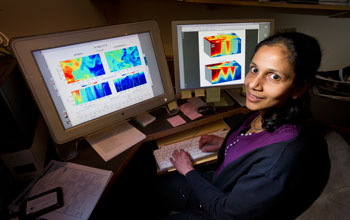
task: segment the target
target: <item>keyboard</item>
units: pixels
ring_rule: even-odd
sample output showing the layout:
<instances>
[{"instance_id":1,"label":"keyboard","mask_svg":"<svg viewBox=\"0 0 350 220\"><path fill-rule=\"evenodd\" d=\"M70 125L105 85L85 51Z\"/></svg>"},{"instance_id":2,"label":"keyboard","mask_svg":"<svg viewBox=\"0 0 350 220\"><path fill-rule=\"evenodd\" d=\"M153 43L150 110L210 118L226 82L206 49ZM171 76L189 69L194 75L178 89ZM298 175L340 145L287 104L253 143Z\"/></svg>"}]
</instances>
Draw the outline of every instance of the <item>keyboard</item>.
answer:
<instances>
[{"instance_id":1,"label":"keyboard","mask_svg":"<svg viewBox=\"0 0 350 220\"><path fill-rule=\"evenodd\" d=\"M173 165L170 161L170 157L172 157L172 152L173 154L174 150L178 150L182 149L190 154L194 164L197 164L199 160L202 160L208 158L212 159L216 159L217 152L202 152L199 148L199 142L200 136L199 136L188 139L184 140L174 143L167 145L159 146L158 145L159 149L153 151L153 154L159 168L159 171L163 172L164 171L170 171L174 169ZM222 137L225 137L228 131L227 129L209 133L215 135Z\"/></svg>"}]
</instances>

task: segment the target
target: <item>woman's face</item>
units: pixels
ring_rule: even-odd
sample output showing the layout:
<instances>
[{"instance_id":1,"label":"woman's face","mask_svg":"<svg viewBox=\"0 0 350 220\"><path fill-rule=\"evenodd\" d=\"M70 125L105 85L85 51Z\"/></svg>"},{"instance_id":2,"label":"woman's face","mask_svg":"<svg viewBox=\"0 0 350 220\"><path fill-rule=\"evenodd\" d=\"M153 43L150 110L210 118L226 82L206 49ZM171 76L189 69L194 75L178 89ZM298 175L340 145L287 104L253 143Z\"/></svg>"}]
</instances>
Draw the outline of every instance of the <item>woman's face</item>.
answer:
<instances>
[{"instance_id":1,"label":"woman's face","mask_svg":"<svg viewBox=\"0 0 350 220\"><path fill-rule=\"evenodd\" d=\"M291 65L288 61L286 48L281 44L268 46L264 44L255 54L250 64L250 69L245 79L246 93L246 104L247 108L253 111L265 111L274 107L283 105L287 99L289 99L293 94L293 89L295 74Z\"/></svg>"}]
</instances>

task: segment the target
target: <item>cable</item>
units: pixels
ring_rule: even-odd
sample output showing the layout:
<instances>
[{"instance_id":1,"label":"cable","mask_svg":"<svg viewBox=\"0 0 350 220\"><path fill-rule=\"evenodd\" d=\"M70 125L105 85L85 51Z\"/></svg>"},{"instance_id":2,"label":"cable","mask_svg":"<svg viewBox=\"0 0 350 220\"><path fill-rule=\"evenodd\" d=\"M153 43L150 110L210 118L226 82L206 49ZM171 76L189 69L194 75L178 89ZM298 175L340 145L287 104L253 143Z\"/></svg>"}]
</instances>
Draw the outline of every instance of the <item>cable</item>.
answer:
<instances>
[{"instance_id":1,"label":"cable","mask_svg":"<svg viewBox=\"0 0 350 220\"><path fill-rule=\"evenodd\" d=\"M13 56L11 54L1 51L0 50L0 54L3 54L5 56Z\"/></svg>"},{"instance_id":2,"label":"cable","mask_svg":"<svg viewBox=\"0 0 350 220\"><path fill-rule=\"evenodd\" d=\"M9 39L4 33L0 32L0 49L2 48L7 52L4 52L0 50L0 53L5 55L6 56L14 56L11 54L13 54L10 48L9 47Z\"/></svg>"},{"instance_id":3,"label":"cable","mask_svg":"<svg viewBox=\"0 0 350 220\"><path fill-rule=\"evenodd\" d=\"M0 33L0 46L4 47L8 47L9 44L9 40L7 36L1 32Z\"/></svg>"}]
</instances>

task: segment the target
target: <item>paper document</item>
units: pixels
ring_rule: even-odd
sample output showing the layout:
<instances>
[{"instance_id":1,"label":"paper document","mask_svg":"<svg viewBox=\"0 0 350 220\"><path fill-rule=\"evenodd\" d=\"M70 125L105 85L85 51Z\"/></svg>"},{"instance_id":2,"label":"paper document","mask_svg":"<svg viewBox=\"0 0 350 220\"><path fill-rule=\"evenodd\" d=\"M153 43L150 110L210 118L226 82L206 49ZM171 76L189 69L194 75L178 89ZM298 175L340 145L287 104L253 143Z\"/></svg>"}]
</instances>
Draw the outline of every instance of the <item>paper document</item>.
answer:
<instances>
[{"instance_id":1,"label":"paper document","mask_svg":"<svg viewBox=\"0 0 350 220\"><path fill-rule=\"evenodd\" d=\"M38 179L35 179L14 202L9 208L13 211L17 211L19 205L18 201L23 201L24 198L28 198L57 187L62 187L64 206L60 208L41 216L43 219L58 220L83 220L88 219L112 175L112 171L108 171L81 165L67 162L51 161L47 167L44 175Z\"/></svg>"},{"instance_id":2,"label":"paper document","mask_svg":"<svg viewBox=\"0 0 350 220\"><path fill-rule=\"evenodd\" d=\"M193 103L188 102L186 103L181 105L179 108L189 119L193 120L199 117L203 116L203 115L197 112L197 108L196 107Z\"/></svg>"},{"instance_id":3,"label":"paper document","mask_svg":"<svg viewBox=\"0 0 350 220\"><path fill-rule=\"evenodd\" d=\"M87 137L86 139L89 143L94 149L106 162L131 147L138 143L146 138L146 135L145 135L137 129L127 122L124 122L116 127L111 131L104 133L100 133Z\"/></svg>"},{"instance_id":4,"label":"paper document","mask_svg":"<svg viewBox=\"0 0 350 220\"><path fill-rule=\"evenodd\" d=\"M214 87L210 88L207 88L206 93L206 101L207 103L212 102L218 102L220 101L221 91L220 87Z\"/></svg>"},{"instance_id":5,"label":"paper document","mask_svg":"<svg viewBox=\"0 0 350 220\"><path fill-rule=\"evenodd\" d=\"M168 122L174 127L181 125L186 123L186 121L179 115L175 115L177 116L174 116L170 118L167 119Z\"/></svg>"},{"instance_id":6,"label":"paper document","mask_svg":"<svg viewBox=\"0 0 350 220\"><path fill-rule=\"evenodd\" d=\"M191 90L184 90L182 91L181 92L181 99L187 99L192 97L192 93Z\"/></svg>"},{"instance_id":7,"label":"paper document","mask_svg":"<svg viewBox=\"0 0 350 220\"><path fill-rule=\"evenodd\" d=\"M195 97L200 97L205 96L205 90L203 89L195 89Z\"/></svg>"},{"instance_id":8,"label":"paper document","mask_svg":"<svg viewBox=\"0 0 350 220\"><path fill-rule=\"evenodd\" d=\"M179 107L178 106L176 101L171 101L173 102L168 103L168 107L169 111L175 110Z\"/></svg>"}]
</instances>

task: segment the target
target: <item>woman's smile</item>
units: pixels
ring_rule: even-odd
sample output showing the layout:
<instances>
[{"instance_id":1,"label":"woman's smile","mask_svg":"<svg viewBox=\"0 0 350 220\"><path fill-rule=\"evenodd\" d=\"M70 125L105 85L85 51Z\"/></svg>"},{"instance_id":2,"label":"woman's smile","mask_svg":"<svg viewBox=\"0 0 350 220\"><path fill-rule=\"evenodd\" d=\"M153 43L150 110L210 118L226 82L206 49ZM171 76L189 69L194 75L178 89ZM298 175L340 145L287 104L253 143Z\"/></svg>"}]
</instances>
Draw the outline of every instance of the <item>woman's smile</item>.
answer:
<instances>
[{"instance_id":1,"label":"woman's smile","mask_svg":"<svg viewBox=\"0 0 350 220\"><path fill-rule=\"evenodd\" d=\"M253 103L261 102L259 101L263 100L263 98L252 94L248 91L247 92L247 100L248 98L250 102L255 102Z\"/></svg>"}]
</instances>

